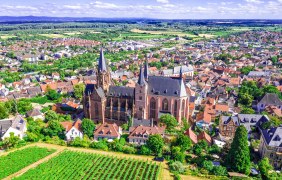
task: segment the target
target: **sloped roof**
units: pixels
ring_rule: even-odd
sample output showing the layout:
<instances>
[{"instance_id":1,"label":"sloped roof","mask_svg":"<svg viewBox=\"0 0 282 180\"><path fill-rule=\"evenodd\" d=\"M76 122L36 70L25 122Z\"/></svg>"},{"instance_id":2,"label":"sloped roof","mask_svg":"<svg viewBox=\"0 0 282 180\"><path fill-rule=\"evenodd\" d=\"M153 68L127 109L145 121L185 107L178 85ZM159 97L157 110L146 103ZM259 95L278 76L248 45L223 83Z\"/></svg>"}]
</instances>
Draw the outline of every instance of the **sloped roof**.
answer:
<instances>
[{"instance_id":1,"label":"sloped roof","mask_svg":"<svg viewBox=\"0 0 282 180\"><path fill-rule=\"evenodd\" d=\"M203 131L197 136L198 140L198 141L203 140L207 141L210 145L212 142L212 138L209 136L211 135L209 135L204 131Z\"/></svg>"},{"instance_id":2,"label":"sloped roof","mask_svg":"<svg viewBox=\"0 0 282 180\"><path fill-rule=\"evenodd\" d=\"M114 123L115 124L104 123L100 125L99 125L96 129L94 133L94 136L102 136L106 137L104 136L113 137L118 137L120 135L119 132L119 127Z\"/></svg>"},{"instance_id":3,"label":"sloped roof","mask_svg":"<svg viewBox=\"0 0 282 180\"><path fill-rule=\"evenodd\" d=\"M185 136L186 134L192 141L192 142L196 144L198 142L197 135L193 132L191 128L190 128L185 132Z\"/></svg>"},{"instance_id":4,"label":"sloped roof","mask_svg":"<svg viewBox=\"0 0 282 180\"><path fill-rule=\"evenodd\" d=\"M122 86L111 86L110 85L109 90L107 95L109 96L116 97L134 97L134 88Z\"/></svg>"},{"instance_id":5,"label":"sloped roof","mask_svg":"<svg viewBox=\"0 0 282 180\"><path fill-rule=\"evenodd\" d=\"M154 95L172 96L177 97L182 97L187 96L187 95L184 82L183 81L181 78L176 78L157 76L149 76L148 83L148 93Z\"/></svg>"},{"instance_id":6,"label":"sloped roof","mask_svg":"<svg viewBox=\"0 0 282 180\"><path fill-rule=\"evenodd\" d=\"M39 110L35 108L36 109L32 109L32 110L27 112L27 116L32 117L42 115L42 114Z\"/></svg>"},{"instance_id":7,"label":"sloped roof","mask_svg":"<svg viewBox=\"0 0 282 180\"><path fill-rule=\"evenodd\" d=\"M259 101L259 103L266 104L273 104L277 106L282 105L282 102L279 98L277 94L273 93L266 93L264 97Z\"/></svg>"},{"instance_id":8,"label":"sloped roof","mask_svg":"<svg viewBox=\"0 0 282 180\"><path fill-rule=\"evenodd\" d=\"M144 134L151 135L160 134L160 135L164 133L165 127L161 127L155 126L151 127L139 125L139 126L130 129L130 133L128 137L129 138L133 138L137 136L141 135L143 136Z\"/></svg>"},{"instance_id":9,"label":"sloped roof","mask_svg":"<svg viewBox=\"0 0 282 180\"><path fill-rule=\"evenodd\" d=\"M274 127L276 128L265 129L267 130L262 130L262 134L266 142L269 146L276 147L282 147L282 127Z\"/></svg>"}]
</instances>

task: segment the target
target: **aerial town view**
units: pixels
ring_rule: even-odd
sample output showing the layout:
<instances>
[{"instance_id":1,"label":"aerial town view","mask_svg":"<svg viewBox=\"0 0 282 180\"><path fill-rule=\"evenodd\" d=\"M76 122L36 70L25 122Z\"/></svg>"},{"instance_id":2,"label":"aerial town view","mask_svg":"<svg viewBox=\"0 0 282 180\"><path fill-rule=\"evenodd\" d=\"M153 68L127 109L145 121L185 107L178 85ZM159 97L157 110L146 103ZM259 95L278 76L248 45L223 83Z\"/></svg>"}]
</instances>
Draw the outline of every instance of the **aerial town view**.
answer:
<instances>
[{"instance_id":1,"label":"aerial town view","mask_svg":"<svg viewBox=\"0 0 282 180\"><path fill-rule=\"evenodd\" d=\"M89 180L225 180L282 180L282 0L142 0L136 1L118 0L43 0L39 1L21 0L9 0L0 2L0 179L11 180Z\"/></svg>"}]
</instances>

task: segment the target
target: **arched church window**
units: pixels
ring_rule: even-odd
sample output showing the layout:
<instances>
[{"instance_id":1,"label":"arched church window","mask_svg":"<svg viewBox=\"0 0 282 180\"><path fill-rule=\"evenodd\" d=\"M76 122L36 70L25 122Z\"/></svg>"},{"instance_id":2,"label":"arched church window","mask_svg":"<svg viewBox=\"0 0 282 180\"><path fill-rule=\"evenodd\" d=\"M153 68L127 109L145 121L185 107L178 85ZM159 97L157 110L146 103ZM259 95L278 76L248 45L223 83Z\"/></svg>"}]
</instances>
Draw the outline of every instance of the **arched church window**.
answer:
<instances>
[{"instance_id":1,"label":"arched church window","mask_svg":"<svg viewBox=\"0 0 282 180\"><path fill-rule=\"evenodd\" d=\"M166 99L165 98L162 102L162 110L167 111L168 111L168 100Z\"/></svg>"},{"instance_id":2,"label":"arched church window","mask_svg":"<svg viewBox=\"0 0 282 180\"><path fill-rule=\"evenodd\" d=\"M94 106L95 110L95 116L98 117L99 115L99 108L98 103L95 103L95 108Z\"/></svg>"},{"instance_id":3,"label":"arched church window","mask_svg":"<svg viewBox=\"0 0 282 180\"><path fill-rule=\"evenodd\" d=\"M150 101L150 118L155 118L156 116L156 100L153 98L151 98Z\"/></svg>"}]
</instances>

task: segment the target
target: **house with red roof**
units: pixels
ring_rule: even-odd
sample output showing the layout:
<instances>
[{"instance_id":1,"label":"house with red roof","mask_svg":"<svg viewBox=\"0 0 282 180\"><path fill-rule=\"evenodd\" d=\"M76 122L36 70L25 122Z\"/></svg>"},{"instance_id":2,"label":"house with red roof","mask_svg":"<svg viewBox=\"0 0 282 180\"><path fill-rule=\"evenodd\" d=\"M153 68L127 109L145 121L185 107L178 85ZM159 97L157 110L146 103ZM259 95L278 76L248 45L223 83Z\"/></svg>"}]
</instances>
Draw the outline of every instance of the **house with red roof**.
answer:
<instances>
[{"instance_id":1,"label":"house with red roof","mask_svg":"<svg viewBox=\"0 0 282 180\"><path fill-rule=\"evenodd\" d=\"M98 125L94 133L94 140L99 141L97 140L103 139L107 139L109 141L113 141L115 139L120 139L120 138L122 134L122 128L116 124L102 123L104 124Z\"/></svg>"},{"instance_id":2,"label":"house with red roof","mask_svg":"<svg viewBox=\"0 0 282 180\"><path fill-rule=\"evenodd\" d=\"M208 144L209 145L213 144L212 143L212 138L204 131L201 132L197 135L190 127L184 134L188 136L191 140L193 144L197 144L200 141L206 141Z\"/></svg>"},{"instance_id":3,"label":"house with red roof","mask_svg":"<svg viewBox=\"0 0 282 180\"><path fill-rule=\"evenodd\" d=\"M158 134L162 136L162 137L164 136L165 128L166 127L150 126L146 126L140 125L136 127L132 127L129 129L130 133L128 137L130 143L141 145L146 144L147 141L150 135L154 135Z\"/></svg>"},{"instance_id":4,"label":"house with red roof","mask_svg":"<svg viewBox=\"0 0 282 180\"><path fill-rule=\"evenodd\" d=\"M65 129L65 136L67 141L71 141L75 139L77 137L81 138L82 140L83 136L83 132L81 128L82 121L79 119L74 122L70 121L68 121L60 122Z\"/></svg>"}]
</instances>

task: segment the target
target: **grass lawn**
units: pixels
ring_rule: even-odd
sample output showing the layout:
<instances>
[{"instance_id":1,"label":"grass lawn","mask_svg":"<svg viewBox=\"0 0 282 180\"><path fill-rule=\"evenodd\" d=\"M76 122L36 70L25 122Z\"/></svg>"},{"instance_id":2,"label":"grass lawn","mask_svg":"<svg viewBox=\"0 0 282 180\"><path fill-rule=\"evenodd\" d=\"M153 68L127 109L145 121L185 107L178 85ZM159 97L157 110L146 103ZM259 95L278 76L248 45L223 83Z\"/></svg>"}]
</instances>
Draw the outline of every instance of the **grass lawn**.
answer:
<instances>
[{"instance_id":1,"label":"grass lawn","mask_svg":"<svg viewBox=\"0 0 282 180\"><path fill-rule=\"evenodd\" d=\"M17 36L5 34L0 34L0 38L5 40L11 38L17 37Z\"/></svg>"},{"instance_id":2,"label":"grass lawn","mask_svg":"<svg viewBox=\"0 0 282 180\"><path fill-rule=\"evenodd\" d=\"M156 35L170 35L183 37L184 36L191 37L193 38L198 36L191 34L179 31L169 31L171 30L165 31L148 31L137 29L132 29L131 32L138 33L142 33Z\"/></svg>"},{"instance_id":3,"label":"grass lawn","mask_svg":"<svg viewBox=\"0 0 282 180\"><path fill-rule=\"evenodd\" d=\"M38 35L44 36L48 38L62 38L67 37L65 35L61 34L40 34Z\"/></svg>"}]
</instances>

